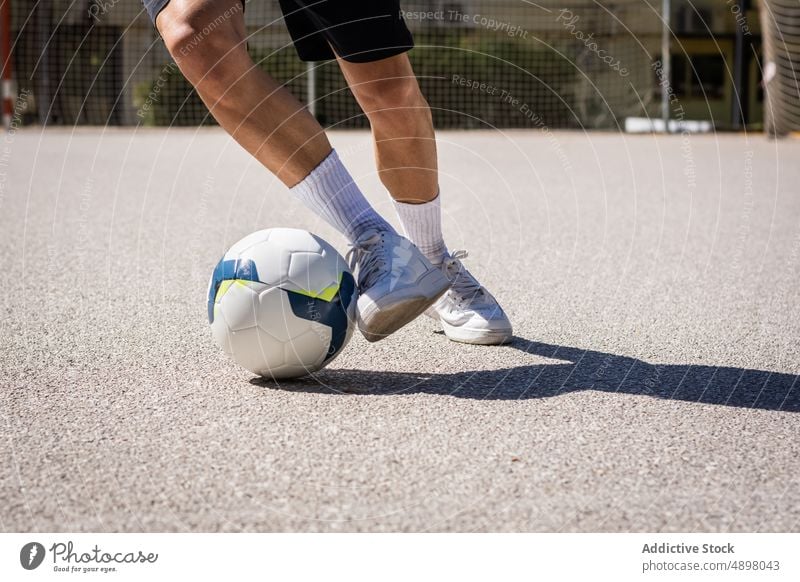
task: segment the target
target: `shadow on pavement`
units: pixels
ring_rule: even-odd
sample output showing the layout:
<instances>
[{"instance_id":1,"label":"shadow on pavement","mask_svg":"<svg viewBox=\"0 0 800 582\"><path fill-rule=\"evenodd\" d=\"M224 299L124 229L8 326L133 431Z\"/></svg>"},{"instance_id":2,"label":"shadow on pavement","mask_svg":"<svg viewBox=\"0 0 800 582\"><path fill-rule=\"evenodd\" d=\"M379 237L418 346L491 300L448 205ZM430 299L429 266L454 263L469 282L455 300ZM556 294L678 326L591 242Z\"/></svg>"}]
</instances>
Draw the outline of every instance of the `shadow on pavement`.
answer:
<instances>
[{"instance_id":1,"label":"shadow on pavement","mask_svg":"<svg viewBox=\"0 0 800 582\"><path fill-rule=\"evenodd\" d=\"M515 338L508 346L485 349L513 349L559 361L497 370L482 370L447 373L386 372L343 369L324 369L311 377L279 382L261 378L250 380L255 385L284 390L373 395L421 393L485 400L509 400L552 397L579 390L590 390L652 396L658 398L738 407L800 412L800 376L752 369L695 365L673 365L655 364L629 357L562 346L552 345Z\"/></svg>"}]
</instances>

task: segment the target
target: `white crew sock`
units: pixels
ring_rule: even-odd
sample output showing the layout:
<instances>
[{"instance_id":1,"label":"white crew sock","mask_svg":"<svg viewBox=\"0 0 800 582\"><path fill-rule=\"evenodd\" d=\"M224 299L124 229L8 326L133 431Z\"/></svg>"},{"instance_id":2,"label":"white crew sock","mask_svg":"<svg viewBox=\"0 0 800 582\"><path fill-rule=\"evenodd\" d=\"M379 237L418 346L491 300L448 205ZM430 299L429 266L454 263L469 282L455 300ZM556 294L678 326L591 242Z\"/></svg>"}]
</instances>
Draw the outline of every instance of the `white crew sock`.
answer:
<instances>
[{"instance_id":1,"label":"white crew sock","mask_svg":"<svg viewBox=\"0 0 800 582\"><path fill-rule=\"evenodd\" d=\"M413 242L428 259L435 265L440 265L447 254L447 249L443 239L442 232L440 194L437 194L436 198L429 202L418 204L412 204L394 201L395 207L407 238Z\"/></svg>"},{"instance_id":2,"label":"white crew sock","mask_svg":"<svg viewBox=\"0 0 800 582\"><path fill-rule=\"evenodd\" d=\"M319 216L336 228L352 242L369 229L396 231L370 205L340 160L334 149L307 177L290 189L291 193Z\"/></svg>"}]
</instances>

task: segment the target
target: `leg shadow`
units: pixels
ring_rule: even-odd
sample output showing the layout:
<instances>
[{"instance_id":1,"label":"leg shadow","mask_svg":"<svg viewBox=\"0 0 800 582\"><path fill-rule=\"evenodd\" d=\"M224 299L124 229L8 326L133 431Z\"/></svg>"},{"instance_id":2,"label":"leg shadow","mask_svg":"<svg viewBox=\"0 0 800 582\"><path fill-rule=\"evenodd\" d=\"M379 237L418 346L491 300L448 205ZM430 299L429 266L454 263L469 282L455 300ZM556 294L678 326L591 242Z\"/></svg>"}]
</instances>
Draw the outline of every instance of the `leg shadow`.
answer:
<instances>
[{"instance_id":1,"label":"leg shadow","mask_svg":"<svg viewBox=\"0 0 800 582\"><path fill-rule=\"evenodd\" d=\"M270 388L297 391L378 395L421 393L485 400L514 400L551 397L579 390L591 390L651 396L657 398L735 407L800 412L800 376L752 369L713 366L652 364L643 360L612 354L541 343L516 338L507 346L493 349L512 349L558 361L552 364L538 364L490 371L482 370L437 374L386 372L343 369L324 369L311 377L279 382L261 378L250 380L253 384Z\"/></svg>"}]
</instances>

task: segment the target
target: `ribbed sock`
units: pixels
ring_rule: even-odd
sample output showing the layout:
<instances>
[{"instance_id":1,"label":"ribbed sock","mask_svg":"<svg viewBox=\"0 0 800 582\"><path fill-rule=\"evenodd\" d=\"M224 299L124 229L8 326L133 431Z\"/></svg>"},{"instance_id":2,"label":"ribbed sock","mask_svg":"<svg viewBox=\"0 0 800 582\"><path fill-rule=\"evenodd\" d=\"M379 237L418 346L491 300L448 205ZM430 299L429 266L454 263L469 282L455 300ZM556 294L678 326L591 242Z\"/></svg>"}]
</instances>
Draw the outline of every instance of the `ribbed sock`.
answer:
<instances>
[{"instance_id":1,"label":"ribbed sock","mask_svg":"<svg viewBox=\"0 0 800 582\"><path fill-rule=\"evenodd\" d=\"M314 212L342 233L352 242L369 229L387 230L394 232L392 226L381 217L368 202L340 160L334 149L307 177L290 189L291 193Z\"/></svg>"},{"instance_id":2,"label":"ribbed sock","mask_svg":"<svg viewBox=\"0 0 800 582\"><path fill-rule=\"evenodd\" d=\"M420 204L412 204L394 201L396 210L406 235L434 265L440 265L447 253L447 249L443 239L442 232L440 195L438 193L436 198L431 201Z\"/></svg>"}]
</instances>

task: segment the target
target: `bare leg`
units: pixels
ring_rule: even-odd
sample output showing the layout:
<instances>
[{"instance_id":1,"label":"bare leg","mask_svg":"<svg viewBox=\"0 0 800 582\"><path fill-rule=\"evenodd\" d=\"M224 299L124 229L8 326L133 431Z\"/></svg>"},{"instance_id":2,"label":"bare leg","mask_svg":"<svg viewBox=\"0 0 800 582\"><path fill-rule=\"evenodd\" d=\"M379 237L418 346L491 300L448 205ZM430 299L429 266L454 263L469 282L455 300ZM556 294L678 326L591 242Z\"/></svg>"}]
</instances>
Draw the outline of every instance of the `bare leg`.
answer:
<instances>
[{"instance_id":1,"label":"bare leg","mask_svg":"<svg viewBox=\"0 0 800 582\"><path fill-rule=\"evenodd\" d=\"M377 162L381 180L395 200L408 203L423 203L434 199L438 193L438 172L435 136L429 107L421 92L407 55L403 54L369 63L352 63L338 58L342 72L359 104L369 119L375 144Z\"/></svg>"},{"instance_id":2,"label":"bare leg","mask_svg":"<svg viewBox=\"0 0 800 582\"><path fill-rule=\"evenodd\" d=\"M196 89L199 95L217 121L234 139L289 187L294 186L310 173L331 151L331 147L320 125L286 89L255 65L246 51L246 33L240 0L172 0L157 17L157 26L179 68Z\"/></svg>"}]
</instances>

